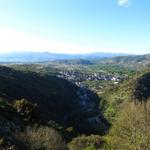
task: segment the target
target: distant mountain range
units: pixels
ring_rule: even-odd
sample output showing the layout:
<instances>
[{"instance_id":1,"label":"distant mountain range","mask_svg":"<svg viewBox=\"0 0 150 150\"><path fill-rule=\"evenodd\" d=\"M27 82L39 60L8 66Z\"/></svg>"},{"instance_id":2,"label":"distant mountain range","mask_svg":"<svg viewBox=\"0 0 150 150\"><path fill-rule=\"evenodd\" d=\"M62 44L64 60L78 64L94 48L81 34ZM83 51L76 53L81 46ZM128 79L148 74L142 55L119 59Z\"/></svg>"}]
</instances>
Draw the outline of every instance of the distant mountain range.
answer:
<instances>
[{"instance_id":1,"label":"distant mountain range","mask_svg":"<svg viewBox=\"0 0 150 150\"><path fill-rule=\"evenodd\" d=\"M121 63L134 63L149 62L150 64L150 54L147 54L143 55L132 55L120 56L110 59L110 63L112 60L112 62Z\"/></svg>"},{"instance_id":2,"label":"distant mountain range","mask_svg":"<svg viewBox=\"0 0 150 150\"><path fill-rule=\"evenodd\" d=\"M74 59L95 59L110 58L118 56L123 56L126 54L120 53L96 53L80 54L60 54L45 52L13 52L9 53L4 53L0 54L0 62L41 62L45 61L60 60L67 59L65 60Z\"/></svg>"}]
</instances>

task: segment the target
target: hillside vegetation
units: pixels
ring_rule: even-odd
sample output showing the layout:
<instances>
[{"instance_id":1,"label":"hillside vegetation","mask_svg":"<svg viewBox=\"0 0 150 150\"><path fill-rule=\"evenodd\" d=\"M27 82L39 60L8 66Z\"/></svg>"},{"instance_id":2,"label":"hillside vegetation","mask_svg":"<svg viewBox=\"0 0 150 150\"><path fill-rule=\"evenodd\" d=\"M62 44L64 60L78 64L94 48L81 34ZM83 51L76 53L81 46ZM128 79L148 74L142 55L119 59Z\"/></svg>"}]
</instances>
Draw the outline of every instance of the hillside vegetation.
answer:
<instances>
[{"instance_id":1,"label":"hillside vegetation","mask_svg":"<svg viewBox=\"0 0 150 150\"><path fill-rule=\"evenodd\" d=\"M111 87L106 89L106 91L100 95L102 100L101 102L103 102L106 104L105 107L106 110L105 113L108 118L112 119L121 107L123 107L123 103L124 104L128 102L135 102L146 101L150 96L150 75L150 70L144 70L146 71L138 72L128 78L118 85Z\"/></svg>"},{"instance_id":2,"label":"hillside vegetation","mask_svg":"<svg viewBox=\"0 0 150 150\"><path fill-rule=\"evenodd\" d=\"M150 70L144 70L146 71L139 72L134 75L128 79L126 80L118 86L111 88L101 95L102 99L105 103L105 108L104 112L105 116L109 121L112 125L109 132L106 136L106 141L107 141L104 149L116 150L120 149L129 150L127 149L149 150L150 141L149 138L149 133L150 117L149 119L150 111L150 85Z\"/></svg>"},{"instance_id":3,"label":"hillside vegetation","mask_svg":"<svg viewBox=\"0 0 150 150\"><path fill-rule=\"evenodd\" d=\"M62 143L66 143L63 140L67 141L81 133L89 134L90 133L100 133L104 132L106 122L102 114L100 122L94 122L87 120L90 118L94 118L100 111L98 107L99 98L92 92L81 89L75 85L63 79L56 77L54 73L37 73L30 70L24 70L20 71L18 68L17 70L7 67L0 66L0 112L1 110L0 119L0 137L1 141L0 146L6 149L12 147L16 150L18 146L20 149L32 149L29 147L33 144L30 143L32 139L26 139L26 136L29 134L34 137L34 132L38 132L41 134L40 132L47 132L51 134L56 134L53 136L60 137ZM88 101L87 105L82 105L82 100L86 100L88 96ZM32 128L26 131L27 126ZM24 144L29 142L29 146ZM38 139L41 141L46 139ZM23 134L19 132L24 131ZM46 135L45 138L49 138ZM58 142L56 137L56 143ZM48 128L45 130L46 126ZM86 96L83 95L86 94Z\"/></svg>"},{"instance_id":4,"label":"hillside vegetation","mask_svg":"<svg viewBox=\"0 0 150 150\"><path fill-rule=\"evenodd\" d=\"M62 116L69 112L77 107L79 103L77 99L78 99L77 94L76 96L77 87L62 79L60 79L54 76L43 76L39 74L32 72L23 72L4 67L0 67L0 97L7 99L8 102L13 102L14 100L23 98L27 99L33 103L35 103L39 106L41 111L41 115L44 117L48 116L54 118L59 118L60 114Z\"/></svg>"},{"instance_id":5,"label":"hillside vegetation","mask_svg":"<svg viewBox=\"0 0 150 150\"><path fill-rule=\"evenodd\" d=\"M112 58L108 59L110 58L104 60L103 62L101 61L99 62L104 63L113 64L117 64L130 68L137 70L140 70L144 68L142 67L149 67L150 65L150 54L145 54L147 55L136 55L120 56Z\"/></svg>"},{"instance_id":6,"label":"hillside vegetation","mask_svg":"<svg viewBox=\"0 0 150 150\"><path fill-rule=\"evenodd\" d=\"M99 97L94 93L81 86L77 86L69 81L57 77L57 70L48 66L42 67L39 65L11 65L8 67L0 66L0 145L0 149L5 150L9 149L16 150L36 150L40 149L49 150L82 150L87 149L94 150L98 150L102 149L107 150L123 150L134 149L143 150L149 150L150 141L149 140L149 128L150 121L149 117L150 113L150 105L149 101L150 97L150 69L133 73L118 84L109 84L106 80L104 91L99 93ZM99 86L96 84L103 84L100 82L92 85L90 86ZM89 84L93 83L89 81Z\"/></svg>"}]
</instances>

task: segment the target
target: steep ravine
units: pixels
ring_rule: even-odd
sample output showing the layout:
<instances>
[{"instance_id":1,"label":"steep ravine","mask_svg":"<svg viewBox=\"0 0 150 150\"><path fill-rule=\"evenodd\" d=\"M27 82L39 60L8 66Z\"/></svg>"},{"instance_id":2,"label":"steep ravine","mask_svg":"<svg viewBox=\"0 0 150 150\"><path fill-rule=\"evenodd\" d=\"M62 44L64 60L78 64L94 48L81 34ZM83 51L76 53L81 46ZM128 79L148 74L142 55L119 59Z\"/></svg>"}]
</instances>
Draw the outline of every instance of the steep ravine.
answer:
<instances>
[{"instance_id":1,"label":"steep ravine","mask_svg":"<svg viewBox=\"0 0 150 150\"><path fill-rule=\"evenodd\" d=\"M100 99L96 94L89 90L85 87L81 85L76 93L79 99L78 99L80 106L79 108L71 113L66 115L63 119L63 123L68 125L72 125L72 120L76 120L77 122L76 127L81 128L84 126L85 126L85 130L86 130L87 127L89 131L85 131L86 132L92 132L90 133L99 132L104 133L108 126L108 124L106 120L105 120L101 111L99 108L99 103Z\"/></svg>"}]
</instances>

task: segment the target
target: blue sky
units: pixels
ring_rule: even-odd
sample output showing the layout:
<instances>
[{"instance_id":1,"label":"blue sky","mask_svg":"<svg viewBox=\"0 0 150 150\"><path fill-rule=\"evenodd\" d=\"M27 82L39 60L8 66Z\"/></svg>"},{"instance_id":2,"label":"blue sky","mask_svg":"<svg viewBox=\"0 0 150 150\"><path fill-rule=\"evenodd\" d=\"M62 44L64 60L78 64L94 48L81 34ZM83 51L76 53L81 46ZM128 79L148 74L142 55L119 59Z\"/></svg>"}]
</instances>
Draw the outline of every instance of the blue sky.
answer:
<instances>
[{"instance_id":1,"label":"blue sky","mask_svg":"<svg viewBox=\"0 0 150 150\"><path fill-rule=\"evenodd\" d=\"M0 52L19 51L48 51L58 53L78 53L101 52L115 52L134 53L138 54L143 53L150 53L150 0L0 0Z\"/></svg>"}]
</instances>

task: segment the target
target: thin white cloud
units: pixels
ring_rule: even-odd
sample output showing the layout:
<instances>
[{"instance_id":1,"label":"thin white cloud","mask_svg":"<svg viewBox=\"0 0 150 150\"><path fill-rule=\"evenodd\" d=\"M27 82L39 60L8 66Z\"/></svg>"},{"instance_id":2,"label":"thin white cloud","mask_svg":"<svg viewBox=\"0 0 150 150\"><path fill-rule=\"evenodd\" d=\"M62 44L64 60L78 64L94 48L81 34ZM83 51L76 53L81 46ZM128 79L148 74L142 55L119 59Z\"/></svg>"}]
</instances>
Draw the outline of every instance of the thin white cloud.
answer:
<instances>
[{"instance_id":1,"label":"thin white cloud","mask_svg":"<svg viewBox=\"0 0 150 150\"><path fill-rule=\"evenodd\" d=\"M130 4L130 0L118 0L118 5L121 6L128 7Z\"/></svg>"}]
</instances>

